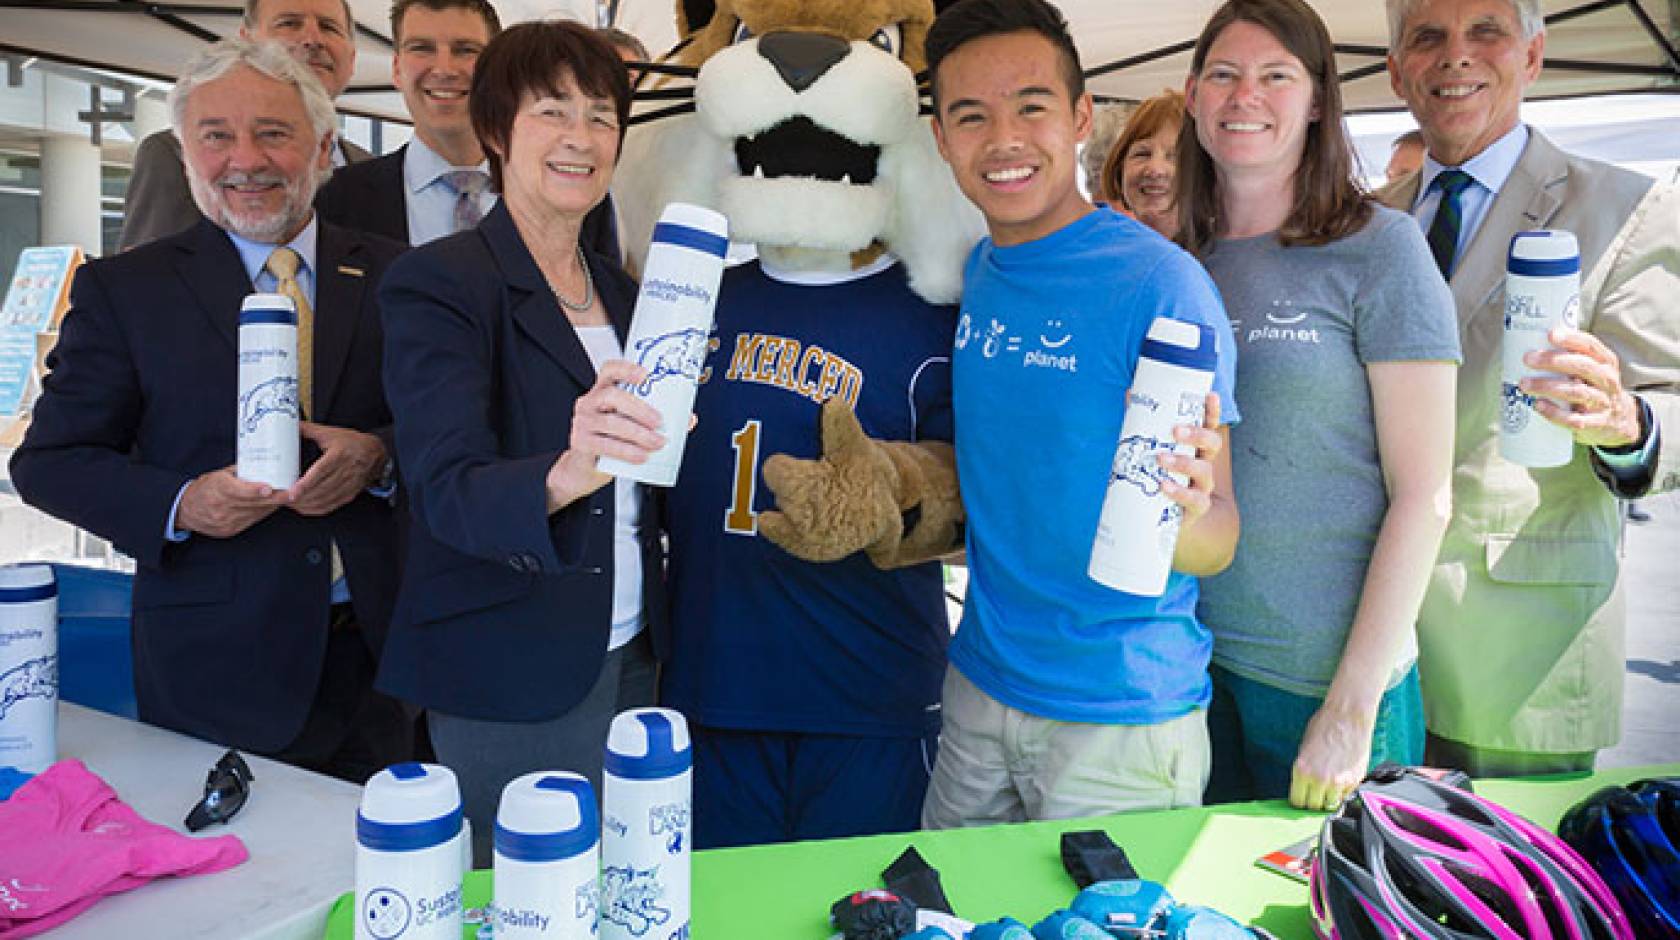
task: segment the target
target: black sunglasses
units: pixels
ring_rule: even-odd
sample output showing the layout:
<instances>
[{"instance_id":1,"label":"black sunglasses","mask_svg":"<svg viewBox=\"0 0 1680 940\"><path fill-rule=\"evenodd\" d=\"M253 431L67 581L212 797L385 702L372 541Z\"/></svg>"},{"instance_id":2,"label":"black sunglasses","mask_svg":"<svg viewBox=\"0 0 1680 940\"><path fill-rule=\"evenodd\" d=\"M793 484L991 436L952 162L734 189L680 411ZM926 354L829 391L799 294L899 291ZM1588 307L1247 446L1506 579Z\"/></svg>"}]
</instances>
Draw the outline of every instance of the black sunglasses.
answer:
<instances>
[{"instance_id":1,"label":"black sunglasses","mask_svg":"<svg viewBox=\"0 0 1680 940\"><path fill-rule=\"evenodd\" d=\"M251 780L255 777L238 751L230 749L216 763L208 773L202 798L193 806L184 823L190 832L196 832L216 823L226 823L242 809L249 797Z\"/></svg>"}]
</instances>

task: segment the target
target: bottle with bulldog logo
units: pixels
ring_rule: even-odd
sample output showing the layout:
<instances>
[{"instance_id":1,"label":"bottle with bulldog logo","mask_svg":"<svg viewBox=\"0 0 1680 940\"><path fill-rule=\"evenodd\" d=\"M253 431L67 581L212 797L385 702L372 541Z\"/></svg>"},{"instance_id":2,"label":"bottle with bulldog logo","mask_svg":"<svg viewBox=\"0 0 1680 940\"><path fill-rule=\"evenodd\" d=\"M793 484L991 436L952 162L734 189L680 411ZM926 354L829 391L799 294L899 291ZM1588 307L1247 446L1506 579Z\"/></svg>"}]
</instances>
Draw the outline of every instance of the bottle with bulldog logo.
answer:
<instances>
[{"instance_id":1,"label":"bottle with bulldog logo","mask_svg":"<svg viewBox=\"0 0 1680 940\"><path fill-rule=\"evenodd\" d=\"M602 940L687 940L690 920L690 855L692 788L692 750L686 722L679 711L660 708L638 708L618 714L611 725L604 758L600 902L600 927Z\"/></svg>"},{"instance_id":2,"label":"bottle with bulldog logo","mask_svg":"<svg viewBox=\"0 0 1680 940\"><path fill-rule=\"evenodd\" d=\"M544 771L525 775L509 782L502 792L494 832L494 935L497 940L593 940L597 932L598 884L600 857L600 819L592 786L585 777L572 772Z\"/></svg>"},{"instance_id":3,"label":"bottle with bulldog logo","mask_svg":"<svg viewBox=\"0 0 1680 940\"><path fill-rule=\"evenodd\" d=\"M698 381L703 366L728 244L728 226L724 215L703 207L682 203L670 203L654 229L624 355L647 370L648 376L639 384L625 388L660 411L666 444L639 466L603 456L598 462L599 470L621 478L666 487L674 485L680 467Z\"/></svg>"},{"instance_id":4,"label":"bottle with bulldog logo","mask_svg":"<svg viewBox=\"0 0 1680 940\"><path fill-rule=\"evenodd\" d=\"M1170 477L1181 485L1187 481L1181 474L1169 474L1158 463L1160 453L1194 454L1194 448L1175 442L1174 427L1201 424L1217 358L1215 333L1209 326L1161 317L1154 320L1143 343L1127 400L1119 443L1113 461L1088 568L1090 578L1108 587L1140 596L1159 596L1165 589L1177 541L1182 509L1162 491L1162 481Z\"/></svg>"},{"instance_id":5,"label":"bottle with bulldog logo","mask_svg":"<svg viewBox=\"0 0 1680 940\"><path fill-rule=\"evenodd\" d=\"M1580 257L1574 234L1560 230L1519 231L1513 238L1509 251L1505 292L1501 387L1500 455L1509 461L1530 468L1558 467L1571 462L1575 445L1571 431L1546 419L1534 409L1534 398L1523 391L1518 384L1523 378L1556 376L1530 367L1522 361L1527 352L1550 348L1549 332L1558 325L1577 326L1580 286Z\"/></svg>"},{"instance_id":6,"label":"bottle with bulldog logo","mask_svg":"<svg viewBox=\"0 0 1680 940\"><path fill-rule=\"evenodd\" d=\"M296 309L292 299L280 294L258 293L245 297L239 317L236 459L236 474L240 479L267 484L279 490L289 489L299 476L299 395Z\"/></svg>"},{"instance_id":7,"label":"bottle with bulldog logo","mask_svg":"<svg viewBox=\"0 0 1680 940\"><path fill-rule=\"evenodd\" d=\"M0 767L14 767L29 774L45 771L56 759L56 712L58 700L58 588L53 568L45 564L0 565Z\"/></svg>"}]
</instances>

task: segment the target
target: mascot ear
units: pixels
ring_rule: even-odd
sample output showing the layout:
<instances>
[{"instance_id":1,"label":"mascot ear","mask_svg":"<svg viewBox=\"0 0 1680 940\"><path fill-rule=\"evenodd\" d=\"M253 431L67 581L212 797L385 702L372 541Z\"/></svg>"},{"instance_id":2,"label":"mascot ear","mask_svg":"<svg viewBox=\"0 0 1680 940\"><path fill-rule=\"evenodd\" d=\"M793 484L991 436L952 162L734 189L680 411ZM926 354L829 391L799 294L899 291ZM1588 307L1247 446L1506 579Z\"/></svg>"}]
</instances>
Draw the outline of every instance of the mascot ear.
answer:
<instances>
[{"instance_id":1,"label":"mascot ear","mask_svg":"<svg viewBox=\"0 0 1680 940\"><path fill-rule=\"evenodd\" d=\"M716 4L707 0L681 0L677 5L677 33L679 37L688 37L705 28L715 14Z\"/></svg>"}]
</instances>

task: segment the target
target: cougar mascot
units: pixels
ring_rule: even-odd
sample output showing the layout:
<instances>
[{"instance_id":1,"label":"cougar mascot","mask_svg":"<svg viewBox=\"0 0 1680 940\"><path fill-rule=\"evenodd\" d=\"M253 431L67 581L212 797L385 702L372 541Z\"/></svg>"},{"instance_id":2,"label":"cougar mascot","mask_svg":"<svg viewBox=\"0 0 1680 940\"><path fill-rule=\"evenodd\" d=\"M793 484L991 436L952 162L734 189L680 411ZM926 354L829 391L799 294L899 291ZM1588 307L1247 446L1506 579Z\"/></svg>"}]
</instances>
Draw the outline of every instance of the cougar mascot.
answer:
<instances>
[{"instance_id":1,"label":"cougar mascot","mask_svg":"<svg viewBox=\"0 0 1680 940\"><path fill-rule=\"evenodd\" d=\"M962 262L983 228L942 163L918 104L923 38L936 10L930 0L722 0L679 7L680 63L697 67L693 112L631 128L616 189L627 245L645 245L659 210L673 199L711 206L728 216L734 241L756 245L758 258L725 273L680 480L668 503L672 653L663 673L662 700L689 716L695 741L695 841L700 848L915 829L937 742L948 627L938 555L960 544L961 512L952 456L949 358Z\"/></svg>"}]
</instances>

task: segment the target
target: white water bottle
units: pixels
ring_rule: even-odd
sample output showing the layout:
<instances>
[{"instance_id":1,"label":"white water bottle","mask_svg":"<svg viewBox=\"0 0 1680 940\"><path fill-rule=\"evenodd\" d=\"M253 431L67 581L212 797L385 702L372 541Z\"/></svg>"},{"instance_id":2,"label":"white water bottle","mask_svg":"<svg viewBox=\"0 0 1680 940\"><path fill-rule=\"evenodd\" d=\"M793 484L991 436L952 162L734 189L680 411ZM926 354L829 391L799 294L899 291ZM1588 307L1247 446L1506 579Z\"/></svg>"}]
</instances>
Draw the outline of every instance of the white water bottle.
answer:
<instances>
[{"instance_id":1,"label":"white water bottle","mask_svg":"<svg viewBox=\"0 0 1680 940\"><path fill-rule=\"evenodd\" d=\"M707 208L681 203L667 205L653 233L624 356L647 370L647 379L626 389L660 411L666 444L640 465L602 457L597 468L616 477L661 486L673 486L680 467L699 377L707 354L714 310L728 244L728 225L724 216Z\"/></svg>"},{"instance_id":2,"label":"white water bottle","mask_svg":"<svg viewBox=\"0 0 1680 940\"><path fill-rule=\"evenodd\" d=\"M237 462L236 475L242 480L264 483L281 490L289 489L299 477L299 393L296 308L292 300L281 294L255 293L245 297L239 317Z\"/></svg>"},{"instance_id":3,"label":"white water bottle","mask_svg":"<svg viewBox=\"0 0 1680 940\"><path fill-rule=\"evenodd\" d=\"M366 940L460 940L463 920L462 891L466 839L457 779L451 770L440 765L402 762L380 771L367 780L357 818L356 881L356 939Z\"/></svg>"},{"instance_id":4,"label":"white water bottle","mask_svg":"<svg viewBox=\"0 0 1680 940\"><path fill-rule=\"evenodd\" d=\"M53 569L47 564L0 565L0 767L13 767L28 773L44 772L56 759L56 713L58 696L57 613L58 589Z\"/></svg>"},{"instance_id":5,"label":"white water bottle","mask_svg":"<svg viewBox=\"0 0 1680 940\"><path fill-rule=\"evenodd\" d=\"M1528 377L1553 377L1557 374L1535 370L1522 361L1528 351L1551 348L1548 334L1555 326L1579 326L1580 261L1576 238L1571 232L1558 230L1521 231L1513 237L1508 258L1504 308L1499 445L1501 456L1514 463L1531 468L1557 467L1571 462L1574 446L1572 431L1545 418L1534 409L1535 398L1523 392L1517 383Z\"/></svg>"},{"instance_id":6,"label":"white water bottle","mask_svg":"<svg viewBox=\"0 0 1680 940\"><path fill-rule=\"evenodd\" d=\"M600 924L602 940L685 940L689 936L692 751L686 722L678 711L659 708L639 708L618 714L611 725L604 758L602 860Z\"/></svg>"},{"instance_id":7,"label":"white water bottle","mask_svg":"<svg viewBox=\"0 0 1680 940\"><path fill-rule=\"evenodd\" d=\"M1124 418L1087 571L1092 580L1114 589L1141 596L1158 596L1164 592L1176 546L1182 509L1161 490L1168 473L1159 465L1158 456L1167 452L1193 456L1195 448L1175 442L1174 427L1203 424L1206 397L1211 388L1217 357L1215 332L1209 326L1161 317L1150 325L1127 398ZM1179 484L1187 482L1181 474L1169 474Z\"/></svg>"},{"instance_id":8,"label":"white water bottle","mask_svg":"<svg viewBox=\"0 0 1680 940\"><path fill-rule=\"evenodd\" d=\"M535 772L512 780L502 791L494 835L494 935L497 940L594 940L597 928L600 822L594 791L586 777L571 772Z\"/></svg>"}]
</instances>

